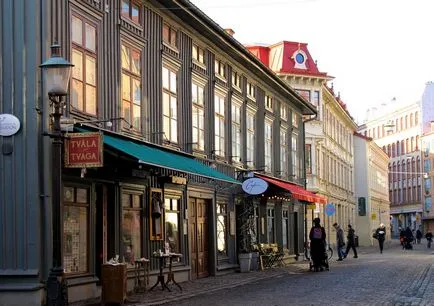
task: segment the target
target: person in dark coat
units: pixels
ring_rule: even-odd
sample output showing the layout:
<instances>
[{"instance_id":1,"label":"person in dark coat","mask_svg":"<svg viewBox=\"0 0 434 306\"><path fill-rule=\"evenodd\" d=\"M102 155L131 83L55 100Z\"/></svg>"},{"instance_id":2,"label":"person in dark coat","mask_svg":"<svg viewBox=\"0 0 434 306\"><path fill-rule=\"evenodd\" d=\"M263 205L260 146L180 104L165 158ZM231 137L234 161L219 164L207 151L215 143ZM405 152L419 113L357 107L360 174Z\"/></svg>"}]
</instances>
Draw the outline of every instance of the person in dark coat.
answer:
<instances>
[{"instance_id":1,"label":"person in dark coat","mask_svg":"<svg viewBox=\"0 0 434 306\"><path fill-rule=\"evenodd\" d=\"M425 235L425 237L427 240L427 247L430 248L431 248L431 244L433 236L433 234L428 230Z\"/></svg>"},{"instance_id":2,"label":"person in dark coat","mask_svg":"<svg viewBox=\"0 0 434 306\"><path fill-rule=\"evenodd\" d=\"M355 231L349 223L348 228L347 241L347 245L346 250L344 254L344 258L346 258L351 248L353 250L354 254L353 258L358 258L355 241Z\"/></svg>"},{"instance_id":3,"label":"person in dark coat","mask_svg":"<svg viewBox=\"0 0 434 306\"><path fill-rule=\"evenodd\" d=\"M378 227L375 233L375 237L378 241L379 243L380 253L383 253L384 241L385 241L386 233L386 229L384 224L382 223L381 222L379 229Z\"/></svg>"},{"instance_id":4,"label":"person in dark coat","mask_svg":"<svg viewBox=\"0 0 434 306\"><path fill-rule=\"evenodd\" d=\"M416 238L417 244L420 244L421 243L421 239L423 235L422 234L421 230L419 229L417 229L416 234Z\"/></svg>"},{"instance_id":5,"label":"person in dark coat","mask_svg":"<svg viewBox=\"0 0 434 306\"><path fill-rule=\"evenodd\" d=\"M405 231L405 249L413 249L412 244L411 244L414 240L413 232L411 231L410 227L407 227Z\"/></svg>"},{"instance_id":6,"label":"person in dark coat","mask_svg":"<svg viewBox=\"0 0 434 306\"><path fill-rule=\"evenodd\" d=\"M343 230L339 224L338 223L334 223L333 226L335 228L336 232L336 240L338 256L339 257L337 261L342 261L344 256L344 253L343 248L345 247L344 234Z\"/></svg>"},{"instance_id":7,"label":"person in dark coat","mask_svg":"<svg viewBox=\"0 0 434 306\"><path fill-rule=\"evenodd\" d=\"M403 249L405 249L405 232L402 228L400 231L400 242L402 246Z\"/></svg>"},{"instance_id":8,"label":"person in dark coat","mask_svg":"<svg viewBox=\"0 0 434 306\"><path fill-rule=\"evenodd\" d=\"M326 242L326 233L324 228L320 224L320 219L315 217L314 221L314 226L311 228L309 236L310 241L310 250L314 268L315 271L323 270L325 260L326 252L325 254ZM328 270L328 265L324 267Z\"/></svg>"}]
</instances>

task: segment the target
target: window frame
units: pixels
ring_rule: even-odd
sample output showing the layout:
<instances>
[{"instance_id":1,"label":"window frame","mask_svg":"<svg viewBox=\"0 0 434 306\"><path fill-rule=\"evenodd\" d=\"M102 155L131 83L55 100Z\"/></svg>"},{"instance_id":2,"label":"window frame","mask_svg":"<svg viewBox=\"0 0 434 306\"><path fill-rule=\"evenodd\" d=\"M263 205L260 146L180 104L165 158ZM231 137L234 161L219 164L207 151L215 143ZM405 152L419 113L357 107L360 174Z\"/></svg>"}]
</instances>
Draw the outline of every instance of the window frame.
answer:
<instances>
[{"instance_id":1,"label":"window frame","mask_svg":"<svg viewBox=\"0 0 434 306\"><path fill-rule=\"evenodd\" d=\"M72 69L70 84L70 101L71 99L70 107L75 111L94 117L98 117L98 51L99 53L98 44L98 26L97 22L92 21L73 10L70 15L71 31L70 29L71 39L71 63L75 64L73 56L74 51L81 53L81 64L82 72L81 70L82 79L81 80L74 77L74 68L78 69L77 64ZM94 90L95 94L95 111L94 113L87 111L87 86L91 86ZM82 107L81 109L77 99L77 106L74 106L73 101L74 97L73 93L74 87L74 80L78 81L81 85ZM76 42L73 38L74 36L73 32L74 28L72 25L74 17L81 21L81 43ZM95 64L94 72L95 84L88 83L87 62L88 57L94 60ZM94 50L87 48L86 25L93 27L95 36L93 37L94 45Z\"/></svg>"},{"instance_id":2,"label":"window frame","mask_svg":"<svg viewBox=\"0 0 434 306\"><path fill-rule=\"evenodd\" d=\"M215 104L214 113L214 120L215 120L214 124L215 128L214 133L214 138L215 140L214 147L216 155L223 158L226 156L225 143L226 139L225 135L226 131L225 126L225 119L227 110L226 101L226 97L222 94L218 92L215 92L214 99L214 106ZM223 104L223 112L220 108ZM217 104L219 107L217 110ZM218 126L218 132L217 129L217 124Z\"/></svg>"},{"instance_id":3,"label":"window frame","mask_svg":"<svg viewBox=\"0 0 434 306\"><path fill-rule=\"evenodd\" d=\"M226 64L220 59L215 58L214 63L214 71L215 75L225 81L226 81L226 77L227 73L226 68Z\"/></svg>"},{"instance_id":4,"label":"window frame","mask_svg":"<svg viewBox=\"0 0 434 306\"><path fill-rule=\"evenodd\" d=\"M228 209L228 203L221 201L217 201L216 206L216 246L217 258L218 260L227 259L228 257L229 246L228 242L229 234L229 223L228 216L229 218ZM220 253L220 250L218 249L219 239L219 230L218 226L219 222L219 217L222 216L224 221L224 227L223 231L224 235L225 250L224 253ZM221 207L224 207L223 213L222 211Z\"/></svg>"},{"instance_id":5,"label":"window frame","mask_svg":"<svg viewBox=\"0 0 434 306\"><path fill-rule=\"evenodd\" d=\"M288 160L288 128L284 126L281 126L280 129L280 175L283 179L288 177L288 169L289 165Z\"/></svg>"},{"instance_id":6,"label":"window frame","mask_svg":"<svg viewBox=\"0 0 434 306\"><path fill-rule=\"evenodd\" d=\"M177 44L178 30L170 24L166 22L163 23L162 32L162 42L172 47L177 48ZM165 29L168 29L168 36L166 37L165 33Z\"/></svg>"},{"instance_id":7,"label":"window frame","mask_svg":"<svg viewBox=\"0 0 434 306\"><path fill-rule=\"evenodd\" d=\"M122 18L128 18L128 20L140 25L141 22L143 18L142 19L141 7L138 1L132 0L121 0L120 3L121 5L120 10L120 14ZM128 2L128 15L123 14L123 4L124 2ZM133 6L137 7L138 15L137 20L134 20L132 13L133 11Z\"/></svg>"},{"instance_id":8,"label":"window frame","mask_svg":"<svg viewBox=\"0 0 434 306\"><path fill-rule=\"evenodd\" d=\"M179 138L178 123L179 118L178 117L178 71L174 69L168 65L163 64L162 69L162 108L163 130L166 139L172 143L178 143ZM168 96L169 108L169 115L165 114L165 101L164 96L166 95ZM168 70L168 89L165 85L164 78L164 69ZM171 74L174 74L176 78L175 85L175 91L173 91L171 80ZM169 126L169 131L165 131L165 118L167 118L169 123L168 128ZM172 98L176 98L176 107L172 108L171 101L172 103ZM176 140L172 133L175 129L176 133ZM173 108L176 111L176 115L172 112ZM171 126L174 125L175 127Z\"/></svg>"},{"instance_id":9,"label":"window frame","mask_svg":"<svg viewBox=\"0 0 434 306\"><path fill-rule=\"evenodd\" d=\"M142 122L142 98L143 94L142 83L142 53L139 48L137 48L129 44L122 40L121 45L121 54L123 54L123 47L129 50L129 67L128 69L123 66L123 61L121 58L121 102L121 111L122 117L124 114L124 104L125 102L129 103L130 107L129 115L131 120L127 120L128 122L124 122L122 126L123 129L132 129L132 130L140 133L143 129ZM130 95L129 100L125 100L123 93L124 75L130 79L129 89ZM140 88L140 104L135 103L134 90L134 83L135 81L139 82ZM139 57L139 72L137 73L133 71L134 69L132 68L134 64L133 57L133 52L138 53ZM137 127L135 123L134 110L137 105L139 108L139 126Z\"/></svg>"},{"instance_id":10,"label":"window frame","mask_svg":"<svg viewBox=\"0 0 434 306\"><path fill-rule=\"evenodd\" d=\"M86 232L86 271L76 272L64 272L68 276L72 276L85 275L91 273L91 255L92 251L91 249L92 245L90 232L91 224L91 213L92 215L91 206L92 199L91 201L92 187L85 185L81 185L71 184L65 183L62 188L62 205L65 209L66 206L71 207L86 208L87 215L86 222L87 227ZM82 203L77 201L77 189L83 189L87 190L87 203ZM65 197L66 188L73 188L73 201L67 201ZM63 238L64 242L62 248L62 264L65 268L65 257L66 253L65 248L67 244L66 240L67 239ZM62 217L62 237L65 237L65 219L63 214Z\"/></svg>"},{"instance_id":11,"label":"window frame","mask_svg":"<svg viewBox=\"0 0 434 306\"><path fill-rule=\"evenodd\" d=\"M232 101L231 110L231 123L232 145L232 161L236 162L240 162L242 157L242 152L243 136L241 131L242 115L242 103L234 101ZM238 122L234 120L234 111L238 109ZM239 140L237 143L237 140L235 136L239 135ZM234 148L238 148L236 149L234 151Z\"/></svg>"},{"instance_id":12,"label":"window frame","mask_svg":"<svg viewBox=\"0 0 434 306\"><path fill-rule=\"evenodd\" d=\"M193 146L194 150L203 151L205 150L205 117L204 119L205 113L205 86L199 82L192 80L192 136ZM199 88L202 88L202 103L194 102L194 87L196 87L196 94L199 98L200 91ZM194 109L198 109L197 116L197 127L194 126L194 121L195 113ZM196 144L194 135L195 133L195 129L197 129L197 134L196 136L198 141ZM200 127L200 121L202 121L202 129ZM202 113L202 118L200 118L200 110ZM201 133L200 132L202 131L202 137L200 137Z\"/></svg>"},{"instance_id":13,"label":"window frame","mask_svg":"<svg viewBox=\"0 0 434 306\"><path fill-rule=\"evenodd\" d=\"M140 233L139 231L140 239L139 238L140 243L139 258L143 257L144 243L143 244L144 238L144 231L145 225L143 221L144 211L144 192L140 190L136 190L127 188L122 188L120 195L121 218L120 223L121 233L121 240L122 238L121 244L122 250L126 249L124 244L123 237L123 232L122 232L124 221L124 212L127 211L135 212L135 213L139 212L140 226ZM130 206L126 207L123 203L124 195L130 196ZM139 207L134 207L134 200L131 198L134 196L139 196ZM134 264L130 265L129 266L127 262L127 269L134 269Z\"/></svg>"},{"instance_id":14,"label":"window frame","mask_svg":"<svg viewBox=\"0 0 434 306\"><path fill-rule=\"evenodd\" d=\"M265 171L271 173L273 170L273 121L267 118L266 117L264 124L264 157ZM267 152L269 152L268 156Z\"/></svg>"},{"instance_id":15,"label":"window frame","mask_svg":"<svg viewBox=\"0 0 434 306\"><path fill-rule=\"evenodd\" d=\"M255 166L255 155L256 127L256 113L252 111L247 111L246 116L246 157L246 161L247 167L252 168L256 167ZM252 118L252 126L250 126L250 118ZM251 141L252 143L249 142Z\"/></svg>"},{"instance_id":16,"label":"window frame","mask_svg":"<svg viewBox=\"0 0 434 306\"><path fill-rule=\"evenodd\" d=\"M172 250L171 248L170 252L175 253L180 253L182 252L181 245L182 238L181 231L181 198L182 197L168 194L165 194L163 202L164 204L164 240L166 243L167 237L167 226L166 228L167 219L166 214L168 213L172 213L172 214L176 213L177 217L177 224L178 228L177 235L177 240L178 238L177 245L178 249L176 250ZM173 209L173 201L177 201L177 210ZM166 209L166 203L167 199L170 203L169 205L170 209Z\"/></svg>"},{"instance_id":17,"label":"window frame","mask_svg":"<svg viewBox=\"0 0 434 306\"><path fill-rule=\"evenodd\" d=\"M205 64L205 49L204 49L197 44L193 43L192 46L192 61L202 66L206 65ZM195 58L195 54L196 52L197 56Z\"/></svg>"}]
</instances>

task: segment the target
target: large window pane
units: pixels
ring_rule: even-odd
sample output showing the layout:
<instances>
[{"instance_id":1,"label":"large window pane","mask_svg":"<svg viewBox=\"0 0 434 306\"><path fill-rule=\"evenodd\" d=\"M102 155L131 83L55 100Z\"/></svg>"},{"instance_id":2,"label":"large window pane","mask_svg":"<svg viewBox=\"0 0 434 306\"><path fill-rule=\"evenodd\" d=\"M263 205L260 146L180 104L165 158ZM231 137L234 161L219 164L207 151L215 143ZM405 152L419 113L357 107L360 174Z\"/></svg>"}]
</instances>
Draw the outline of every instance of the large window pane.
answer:
<instances>
[{"instance_id":1,"label":"large window pane","mask_svg":"<svg viewBox=\"0 0 434 306\"><path fill-rule=\"evenodd\" d=\"M78 79L79 80L83 80L83 61L82 54L80 51L72 49L72 63L74 66L72 70L72 78Z\"/></svg>"},{"instance_id":2,"label":"large window pane","mask_svg":"<svg viewBox=\"0 0 434 306\"><path fill-rule=\"evenodd\" d=\"M122 235L124 250L124 262L130 265L134 266L134 260L140 258L141 258L141 232L140 211L130 210L124 210L122 216Z\"/></svg>"},{"instance_id":3,"label":"large window pane","mask_svg":"<svg viewBox=\"0 0 434 306\"><path fill-rule=\"evenodd\" d=\"M78 109L83 109L83 85L80 81L74 80L72 82L71 98L71 102L72 106Z\"/></svg>"},{"instance_id":4,"label":"large window pane","mask_svg":"<svg viewBox=\"0 0 434 306\"><path fill-rule=\"evenodd\" d=\"M95 27L91 26L91 25L86 23L85 26L85 34L86 40L85 44L86 48L94 52L96 51L95 43L96 39L96 31Z\"/></svg>"},{"instance_id":5,"label":"large window pane","mask_svg":"<svg viewBox=\"0 0 434 306\"><path fill-rule=\"evenodd\" d=\"M122 98L125 100L130 101L131 97L131 90L130 86L131 86L130 82L130 78L128 75L124 74L122 76Z\"/></svg>"},{"instance_id":6,"label":"large window pane","mask_svg":"<svg viewBox=\"0 0 434 306\"><path fill-rule=\"evenodd\" d=\"M165 242L168 247L170 252L180 253L179 232L179 221L178 200L174 199L166 198L165 201Z\"/></svg>"},{"instance_id":7,"label":"large window pane","mask_svg":"<svg viewBox=\"0 0 434 306\"><path fill-rule=\"evenodd\" d=\"M66 273L82 273L88 271L88 241L87 237L88 231L88 216L87 207L64 206L64 268Z\"/></svg>"},{"instance_id":8,"label":"large window pane","mask_svg":"<svg viewBox=\"0 0 434 306\"><path fill-rule=\"evenodd\" d=\"M88 85L86 85L86 108L85 110L87 113L96 115L96 108L97 110L96 103L96 88L92 86Z\"/></svg>"},{"instance_id":9,"label":"large window pane","mask_svg":"<svg viewBox=\"0 0 434 306\"><path fill-rule=\"evenodd\" d=\"M80 45L82 45L83 41L82 34L83 30L82 29L82 21L78 18L74 16L72 16L72 18L71 23L72 21L71 27L72 37L72 41Z\"/></svg>"},{"instance_id":10,"label":"large window pane","mask_svg":"<svg viewBox=\"0 0 434 306\"><path fill-rule=\"evenodd\" d=\"M94 58L90 57L86 57L86 83L96 86L96 61Z\"/></svg>"},{"instance_id":11,"label":"large window pane","mask_svg":"<svg viewBox=\"0 0 434 306\"><path fill-rule=\"evenodd\" d=\"M122 58L121 56L122 64L122 68L129 70L130 66L130 49L128 48L124 45L123 44L121 48L122 50Z\"/></svg>"}]
</instances>

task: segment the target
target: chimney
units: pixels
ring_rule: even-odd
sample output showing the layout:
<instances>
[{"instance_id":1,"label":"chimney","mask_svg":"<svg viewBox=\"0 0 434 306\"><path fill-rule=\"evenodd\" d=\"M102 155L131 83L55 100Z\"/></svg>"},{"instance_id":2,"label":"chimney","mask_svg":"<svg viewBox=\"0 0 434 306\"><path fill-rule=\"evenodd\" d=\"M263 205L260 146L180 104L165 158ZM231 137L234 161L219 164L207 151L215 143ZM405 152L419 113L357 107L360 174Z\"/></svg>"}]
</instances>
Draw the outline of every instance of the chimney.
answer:
<instances>
[{"instance_id":1,"label":"chimney","mask_svg":"<svg viewBox=\"0 0 434 306\"><path fill-rule=\"evenodd\" d=\"M225 32L231 36L232 38L235 33L234 30L230 28L227 28L226 27Z\"/></svg>"}]
</instances>

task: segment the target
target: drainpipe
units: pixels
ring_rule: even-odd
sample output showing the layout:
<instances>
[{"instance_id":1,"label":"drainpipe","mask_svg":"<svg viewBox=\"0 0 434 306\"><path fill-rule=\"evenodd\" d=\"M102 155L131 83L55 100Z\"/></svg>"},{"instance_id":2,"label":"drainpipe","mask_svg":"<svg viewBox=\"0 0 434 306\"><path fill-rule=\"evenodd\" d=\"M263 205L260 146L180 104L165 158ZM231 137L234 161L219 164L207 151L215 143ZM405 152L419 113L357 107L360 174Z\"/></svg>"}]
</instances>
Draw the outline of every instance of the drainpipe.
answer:
<instances>
[{"instance_id":1,"label":"drainpipe","mask_svg":"<svg viewBox=\"0 0 434 306\"><path fill-rule=\"evenodd\" d=\"M303 125L304 136L302 141L303 143L303 150L304 154L302 155L303 161L303 173L304 171L303 186L305 190L307 186L306 169L306 158L305 154L306 154L305 148L306 142L305 140L306 136L306 132L305 125L306 123L317 119L317 113L314 113L316 114L312 117L308 119L302 121ZM307 224L307 205L304 205L304 245L308 242L307 231L308 231Z\"/></svg>"}]
</instances>

